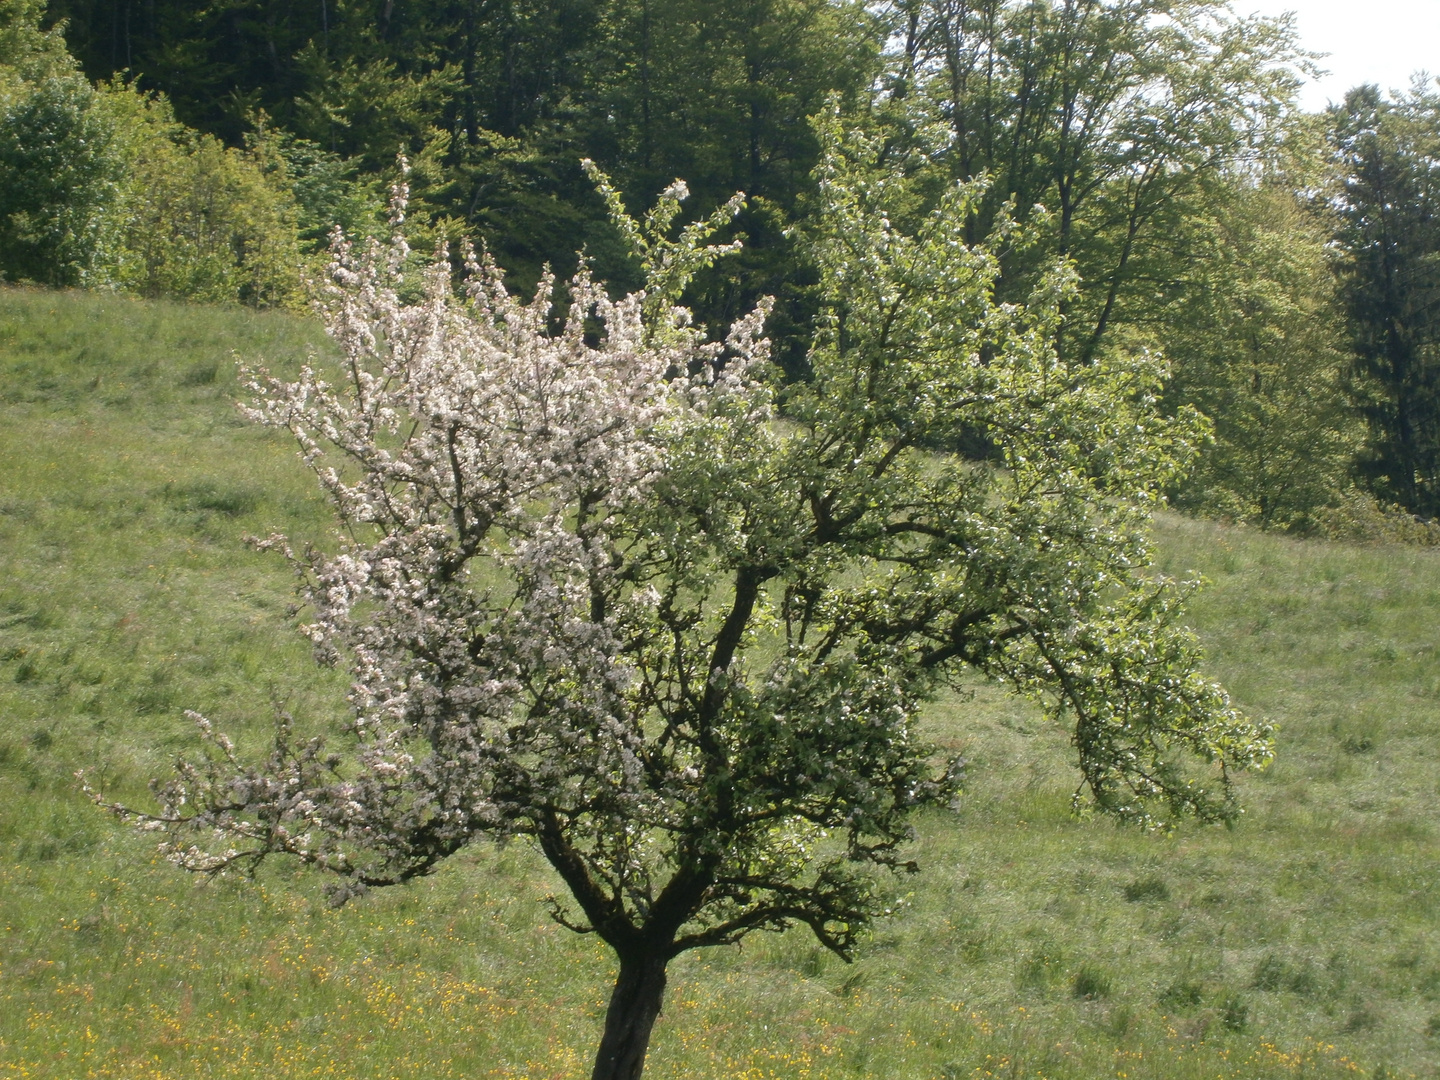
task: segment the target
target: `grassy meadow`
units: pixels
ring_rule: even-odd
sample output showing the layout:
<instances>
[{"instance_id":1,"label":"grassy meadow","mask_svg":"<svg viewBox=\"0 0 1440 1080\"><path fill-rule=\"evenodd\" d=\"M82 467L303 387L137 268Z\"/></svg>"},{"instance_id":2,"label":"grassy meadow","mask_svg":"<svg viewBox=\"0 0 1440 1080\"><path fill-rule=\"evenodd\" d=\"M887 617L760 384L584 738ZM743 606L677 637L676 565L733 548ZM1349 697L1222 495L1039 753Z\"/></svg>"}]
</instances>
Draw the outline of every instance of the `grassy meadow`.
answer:
<instances>
[{"instance_id":1,"label":"grassy meadow","mask_svg":"<svg viewBox=\"0 0 1440 1080\"><path fill-rule=\"evenodd\" d=\"M281 559L249 551L241 537L276 530L323 541L327 512L286 440L240 419L232 351L285 368L325 341L315 325L293 317L43 292L0 290L0 971L0 1078L515 1078L569 1080L586 1076L612 971L602 945L552 925L538 902L559 886L527 846L476 847L428 880L329 910L316 877L274 864L254 880L200 884L153 858L153 842L102 816L78 791L77 768L131 800L194 738L181 710L197 708L252 749L262 746L277 706L317 724L343 715L344 673L318 669L287 618L292 583ZM1223 1078L1440 1077L1440 551L1330 546L1165 516L1157 540L1164 569L1210 579L1192 610L1212 663L1243 707L1278 724L1279 760L1242 784L1248 813L1235 830L1188 828L1160 838L1070 816L1066 739L1027 707L982 684L934 709L932 737L970 757L972 784L957 809L918 820L920 863L898 916L877 928L857 964L842 965L799 931L678 959L646 1075L698 1079Z\"/></svg>"}]
</instances>

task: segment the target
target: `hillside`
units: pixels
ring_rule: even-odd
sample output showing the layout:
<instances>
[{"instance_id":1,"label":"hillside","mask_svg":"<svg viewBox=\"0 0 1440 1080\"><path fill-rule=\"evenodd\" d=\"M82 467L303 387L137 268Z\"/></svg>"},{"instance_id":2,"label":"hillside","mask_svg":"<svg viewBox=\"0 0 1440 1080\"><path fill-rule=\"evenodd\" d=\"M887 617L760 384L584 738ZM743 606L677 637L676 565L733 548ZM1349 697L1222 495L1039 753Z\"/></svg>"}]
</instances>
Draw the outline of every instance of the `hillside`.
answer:
<instances>
[{"instance_id":1,"label":"hillside","mask_svg":"<svg viewBox=\"0 0 1440 1080\"><path fill-rule=\"evenodd\" d=\"M283 368L325 341L317 326L291 317L72 294L0 290L0 995L0 1077L582 1077L612 971L601 946L550 924L539 902L555 887L544 864L522 845L472 851L429 880L330 911L315 878L273 866L255 883L225 880L201 887L152 857L152 844L105 819L79 793L75 769L133 799L193 737L181 710L195 708L258 749L278 707L311 724L343 716L343 673L318 670L286 619L291 583L280 560L248 551L241 537L278 530L324 543L327 513L286 441L241 419L232 353ZM989 685L935 709L933 737L967 753L972 784L956 810L919 820L921 876L902 883L909 900L848 968L798 932L677 960L647 1076L719 1078L1218 1077L1440 1076L1440 552L1322 545L1166 516L1157 531L1163 569L1211 579L1192 610L1213 662L1241 706L1279 725L1276 766L1242 783L1248 813L1237 828L1149 836L1070 816L1066 739Z\"/></svg>"}]
</instances>

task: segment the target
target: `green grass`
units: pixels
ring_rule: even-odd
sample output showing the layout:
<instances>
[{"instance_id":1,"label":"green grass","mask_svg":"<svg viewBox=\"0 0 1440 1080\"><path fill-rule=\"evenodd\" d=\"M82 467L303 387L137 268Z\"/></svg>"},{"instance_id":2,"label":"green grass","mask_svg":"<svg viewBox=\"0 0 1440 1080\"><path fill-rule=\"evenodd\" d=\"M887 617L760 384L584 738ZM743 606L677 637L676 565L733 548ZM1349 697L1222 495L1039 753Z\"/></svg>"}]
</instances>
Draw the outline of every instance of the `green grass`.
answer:
<instances>
[{"instance_id":1,"label":"green grass","mask_svg":"<svg viewBox=\"0 0 1440 1080\"><path fill-rule=\"evenodd\" d=\"M567 1078L586 1076L612 967L601 946L551 925L538 902L557 885L528 847L475 848L429 880L329 911L314 877L273 866L258 880L195 884L85 802L72 773L82 767L133 799L193 737L180 711L198 708L253 747L262 744L277 704L317 723L342 714L343 673L318 670L286 619L291 580L279 559L250 552L241 536L277 530L323 540L327 514L287 441L240 420L231 349L284 368L324 341L314 325L291 317L36 292L0 291L0 941L0 1077ZM898 917L877 928L858 964L843 966L798 932L677 960L647 1075L675 1078L1212 1078L1440 1076L1440 552L1309 544L1168 516L1158 532L1164 568L1201 571L1213 581L1193 607L1213 665L1244 707L1279 724L1280 757L1272 770L1242 782L1249 813L1234 831L1190 828L1164 839L1070 817L1066 738L990 685L935 709L933 735L970 757L972 785L957 810L918 821L921 873Z\"/></svg>"}]
</instances>

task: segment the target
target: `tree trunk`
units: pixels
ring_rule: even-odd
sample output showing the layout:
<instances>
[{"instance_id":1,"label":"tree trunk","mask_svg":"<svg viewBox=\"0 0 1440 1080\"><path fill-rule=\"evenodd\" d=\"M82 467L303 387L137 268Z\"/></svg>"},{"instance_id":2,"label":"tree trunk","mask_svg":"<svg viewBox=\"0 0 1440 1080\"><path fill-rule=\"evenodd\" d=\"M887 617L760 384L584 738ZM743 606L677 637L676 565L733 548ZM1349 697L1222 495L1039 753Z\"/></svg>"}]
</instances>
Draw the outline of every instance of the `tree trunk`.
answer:
<instances>
[{"instance_id":1,"label":"tree trunk","mask_svg":"<svg viewBox=\"0 0 1440 1080\"><path fill-rule=\"evenodd\" d=\"M638 953L621 956L619 971L607 1011L604 1031L592 1074L592 1080L639 1080L642 1074L653 1025L660 1012L666 981L666 956L662 953Z\"/></svg>"}]
</instances>

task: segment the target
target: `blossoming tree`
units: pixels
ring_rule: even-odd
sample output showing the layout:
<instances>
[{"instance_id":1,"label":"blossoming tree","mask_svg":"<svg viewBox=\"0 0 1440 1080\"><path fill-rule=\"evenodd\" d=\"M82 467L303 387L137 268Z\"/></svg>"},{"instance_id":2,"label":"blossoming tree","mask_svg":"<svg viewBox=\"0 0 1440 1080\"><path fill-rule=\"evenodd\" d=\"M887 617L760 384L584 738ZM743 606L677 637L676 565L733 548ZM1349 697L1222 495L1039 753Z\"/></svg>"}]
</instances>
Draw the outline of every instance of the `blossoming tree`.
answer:
<instances>
[{"instance_id":1,"label":"blossoming tree","mask_svg":"<svg viewBox=\"0 0 1440 1080\"><path fill-rule=\"evenodd\" d=\"M874 147L830 122L820 181L826 211L813 248L832 315L816 331L809 382L780 387L767 367L764 305L709 341L676 302L690 275L726 250L706 240L737 204L668 240L684 189L677 184L640 223L600 184L647 274L648 290L615 300L582 269L557 307L549 278L528 302L511 295L491 263L469 252L461 291L442 252L407 302L402 190L390 245L337 243L321 307L344 360L334 385L308 367L294 383L258 378L255 420L292 430L345 528L337 554L299 553L272 539L302 569L316 650L353 668L353 725L325 741L281 730L268 760L248 763L198 716L212 749L156 788L159 810L129 816L159 830L179 865L212 874L283 852L335 874L336 899L418 877L479 838L529 837L570 894L551 903L555 920L612 946L619 966L594 1066L594 1080L639 1078L673 956L802 923L842 958L885 905L884 872L915 869L904 853L913 809L953 799L959 777L916 733L924 704L967 669L1034 696L1073 731L1083 802L1143 822L1232 816L1227 770L1265 762L1268 733L1237 715L1220 689L1197 674L1194 642L1175 622L1180 590L1147 569L1146 515L1196 432L1153 411L1159 366L1143 355L1066 367L1051 348L1069 276L1056 266L1024 308L993 303L996 257L961 241L974 190L959 186L908 233L891 222L899 177L873 166ZM936 451L961 433L982 433L1001 461L984 465Z\"/></svg>"}]
</instances>

